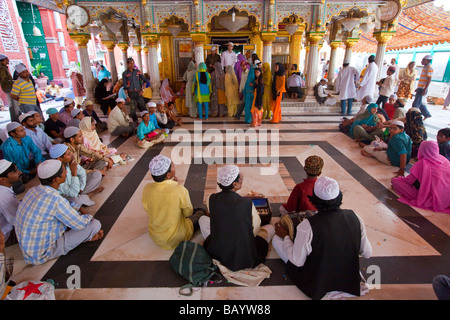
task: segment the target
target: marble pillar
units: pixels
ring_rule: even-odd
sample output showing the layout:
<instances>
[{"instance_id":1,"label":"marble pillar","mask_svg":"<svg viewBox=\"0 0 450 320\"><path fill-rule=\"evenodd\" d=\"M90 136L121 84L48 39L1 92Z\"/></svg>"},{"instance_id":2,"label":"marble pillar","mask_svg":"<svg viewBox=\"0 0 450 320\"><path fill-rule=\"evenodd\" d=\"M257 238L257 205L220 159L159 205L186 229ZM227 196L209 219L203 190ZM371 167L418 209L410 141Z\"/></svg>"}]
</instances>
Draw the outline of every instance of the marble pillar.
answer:
<instances>
[{"instance_id":1,"label":"marble pillar","mask_svg":"<svg viewBox=\"0 0 450 320\"><path fill-rule=\"evenodd\" d=\"M307 37L310 47L306 75L306 95L310 96L314 95L314 87L317 83L319 62L319 41L324 37L324 32L317 31L307 33Z\"/></svg>"},{"instance_id":2,"label":"marble pillar","mask_svg":"<svg viewBox=\"0 0 450 320\"><path fill-rule=\"evenodd\" d=\"M330 57L328 71L328 88L334 88L335 74L334 70L335 71L337 63L337 50L339 47L341 43L340 41L331 41L330 44L331 49L330 53Z\"/></svg>"},{"instance_id":3,"label":"marble pillar","mask_svg":"<svg viewBox=\"0 0 450 320\"><path fill-rule=\"evenodd\" d=\"M72 40L78 45L80 56L80 62L82 71L83 79L84 86L86 90L86 100L94 101L94 90L95 86L94 77L91 70L91 65L87 45L90 39L91 39L91 35L87 33L70 33L69 35Z\"/></svg>"},{"instance_id":4,"label":"marble pillar","mask_svg":"<svg viewBox=\"0 0 450 320\"><path fill-rule=\"evenodd\" d=\"M378 68L377 80L378 80L386 75L380 74L382 73L382 69L384 57L387 45L387 42L394 36L396 32L394 31L376 31L372 34L377 41L377 49L375 59L375 63L377 64Z\"/></svg>"},{"instance_id":5,"label":"marble pillar","mask_svg":"<svg viewBox=\"0 0 450 320\"><path fill-rule=\"evenodd\" d=\"M138 67L141 72L143 71L142 56L142 49L141 45L134 45L133 47L135 50L137 54L137 59L136 63Z\"/></svg>"},{"instance_id":6,"label":"marble pillar","mask_svg":"<svg viewBox=\"0 0 450 320\"><path fill-rule=\"evenodd\" d=\"M143 34L143 39L147 42L148 54L148 58L147 62L148 68L148 73L150 77L150 81L152 90L152 101L157 101L161 99L159 91L160 89L161 83L158 62L158 53L157 55L158 42L160 38L158 34L150 33L152 34Z\"/></svg>"},{"instance_id":7,"label":"marble pillar","mask_svg":"<svg viewBox=\"0 0 450 320\"><path fill-rule=\"evenodd\" d=\"M111 74L111 78L114 84L118 79L118 74L115 57L114 50L114 49L116 45L116 41L112 40L102 40L102 42L106 47L108 51L109 69Z\"/></svg>"},{"instance_id":8,"label":"marble pillar","mask_svg":"<svg viewBox=\"0 0 450 320\"><path fill-rule=\"evenodd\" d=\"M128 56L127 52L129 47L128 43L122 42L120 42L117 44L120 49L121 49L122 53L122 59L125 67L126 65L127 67L127 60Z\"/></svg>"},{"instance_id":9,"label":"marble pillar","mask_svg":"<svg viewBox=\"0 0 450 320\"><path fill-rule=\"evenodd\" d=\"M263 42L263 63L267 63L271 64L272 62L272 44L276 39L276 32L262 32L261 35L261 39Z\"/></svg>"}]
</instances>

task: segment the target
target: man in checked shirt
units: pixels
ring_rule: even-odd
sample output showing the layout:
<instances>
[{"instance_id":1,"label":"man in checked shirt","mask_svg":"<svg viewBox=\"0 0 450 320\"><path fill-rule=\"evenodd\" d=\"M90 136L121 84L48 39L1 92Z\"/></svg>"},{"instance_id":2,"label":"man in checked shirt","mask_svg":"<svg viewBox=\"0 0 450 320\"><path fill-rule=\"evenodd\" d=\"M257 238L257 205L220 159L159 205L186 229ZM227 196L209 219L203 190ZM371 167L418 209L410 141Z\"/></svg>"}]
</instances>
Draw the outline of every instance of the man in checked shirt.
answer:
<instances>
[{"instance_id":1,"label":"man in checked shirt","mask_svg":"<svg viewBox=\"0 0 450 320\"><path fill-rule=\"evenodd\" d=\"M140 111L146 110L146 105L143 96L144 85L146 80L143 74L139 69L135 68L135 63L133 58L127 58L127 69L122 73L123 85L124 91L127 96L127 100L130 99L132 104L130 114L134 122L137 122L136 107L138 107Z\"/></svg>"}]
</instances>

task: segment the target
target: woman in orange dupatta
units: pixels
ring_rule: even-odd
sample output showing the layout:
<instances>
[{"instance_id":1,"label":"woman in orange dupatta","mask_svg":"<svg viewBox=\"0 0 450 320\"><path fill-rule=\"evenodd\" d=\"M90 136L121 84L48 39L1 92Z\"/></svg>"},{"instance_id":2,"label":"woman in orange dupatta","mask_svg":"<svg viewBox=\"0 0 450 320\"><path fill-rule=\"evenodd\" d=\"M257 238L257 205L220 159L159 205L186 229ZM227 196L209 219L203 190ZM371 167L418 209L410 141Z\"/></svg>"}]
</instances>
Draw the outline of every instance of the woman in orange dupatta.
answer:
<instances>
[{"instance_id":1,"label":"woman in orange dupatta","mask_svg":"<svg viewBox=\"0 0 450 320\"><path fill-rule=\"evenodd\" d=\"M273 123L278 123L282 120L281 111L281 103L282 97L284 92L286 92L285 85L285 71L283 65L280 63L276 63L274 71L276 72L273 77L272 86L272 102L271 107L273 116L270 122Z\"/></svg>"}]
</instances>

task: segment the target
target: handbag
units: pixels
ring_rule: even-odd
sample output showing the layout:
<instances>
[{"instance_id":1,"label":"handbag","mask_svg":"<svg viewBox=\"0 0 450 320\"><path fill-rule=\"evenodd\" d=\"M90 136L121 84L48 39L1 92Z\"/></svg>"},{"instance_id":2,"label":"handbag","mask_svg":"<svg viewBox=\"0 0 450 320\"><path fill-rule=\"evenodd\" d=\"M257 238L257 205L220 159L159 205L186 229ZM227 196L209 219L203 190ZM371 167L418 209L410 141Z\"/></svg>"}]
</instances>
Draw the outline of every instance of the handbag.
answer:
<instances>
[{"instance_id":1,"label":"handbag","mask_svg":"<svg viewBox=\"0 0 450 320\"><path fill-rule=\"evenodd\" d=\"M179 291L181 295L191 296L193 292L193 287L197 287L209 280L212 276L216 274L217 266L214 265L212 259L202 245L191 241L182 241L175 249L169 260L169 262L174 271L182 276L189 281L189 283L181 287ZM189 293L184 293L184 289L189 289Z\"/></svg>"}]
</instances>

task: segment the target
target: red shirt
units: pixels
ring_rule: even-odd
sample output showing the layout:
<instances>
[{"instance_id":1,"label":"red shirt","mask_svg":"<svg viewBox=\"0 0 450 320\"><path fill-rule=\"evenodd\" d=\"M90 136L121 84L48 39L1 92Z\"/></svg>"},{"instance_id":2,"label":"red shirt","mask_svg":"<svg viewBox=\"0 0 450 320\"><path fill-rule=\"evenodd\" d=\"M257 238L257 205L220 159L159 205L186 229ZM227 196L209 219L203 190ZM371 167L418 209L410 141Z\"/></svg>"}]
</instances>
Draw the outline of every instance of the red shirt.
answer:
<instances>
[{"instance_id":1,"label":"red shirt","mask_svg":"<svg viewBox=\"0 0 450 320\"><path fill-rule=\"evenodd\" d=\"M316 182L317 178L308 179L307 177L303 182L296 185L292 191L289 197L287 204L283 204L284 208L289 212L294 211L298 212L308 210L316 210L315 206L311 203L308 197L313 195L313 191L315 182Z\"/></svg>"},{"instance_id":2,"label":"red shirt","mask_svg":"<svg viewBox=\"0 0 450 320\"><path fill-rule=\"evenodd\" d=\"M394 116L396 108L394 107L395 106L389 103L387 101L384 106L384 109L391 120L395 117Z\"/></svg>"}]
</instances>

